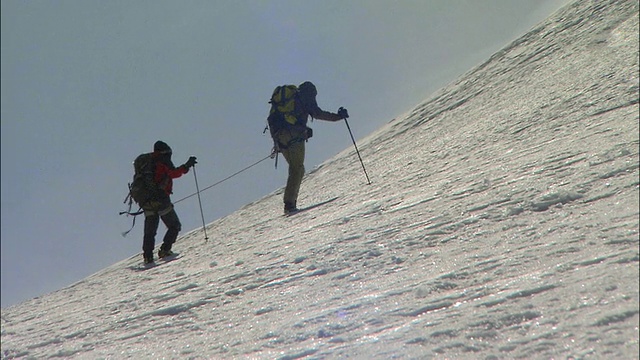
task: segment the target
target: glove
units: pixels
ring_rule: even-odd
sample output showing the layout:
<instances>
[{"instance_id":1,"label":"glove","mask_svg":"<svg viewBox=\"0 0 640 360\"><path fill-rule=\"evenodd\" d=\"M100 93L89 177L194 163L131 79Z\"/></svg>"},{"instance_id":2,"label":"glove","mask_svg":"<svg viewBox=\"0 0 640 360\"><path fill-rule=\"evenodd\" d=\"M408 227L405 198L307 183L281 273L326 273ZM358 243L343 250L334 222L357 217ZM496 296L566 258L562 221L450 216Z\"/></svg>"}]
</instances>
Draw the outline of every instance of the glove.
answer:
<instances>
[{"instance_id":1,"label":"glove","mask_svg":"<svg viewBox=\"0 0 640 360\"><path fill-rule=\"evenodd\" d=\"M191 156L184 165L187 169L191 168L192 167L196 164L197 164L196 158L195 156Z\"/></svg>"},{"instance_id":2,"label":"glove","mask_svg":"<svg viewBox=\"0 0 640 360\"><path fill-rule=\"evenodd\" d=\"M340 107L337 114L342 118L345 119L349 117L347 110L343 107Z\"/></svg>"}]
</instances>

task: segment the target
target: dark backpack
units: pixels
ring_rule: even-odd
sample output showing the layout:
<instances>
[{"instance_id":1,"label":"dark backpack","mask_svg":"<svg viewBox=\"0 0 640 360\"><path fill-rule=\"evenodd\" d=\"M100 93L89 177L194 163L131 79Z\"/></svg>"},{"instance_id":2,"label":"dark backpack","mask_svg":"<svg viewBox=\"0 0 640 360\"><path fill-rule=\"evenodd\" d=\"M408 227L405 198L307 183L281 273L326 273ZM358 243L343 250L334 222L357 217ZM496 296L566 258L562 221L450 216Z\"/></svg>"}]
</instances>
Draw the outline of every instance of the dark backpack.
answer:
<instances>
[{"instance_id":1,"label":"dark backpack","mask_svg":"<svg viewBox=\"0 0 640 360\"><path fill-rule=\"evenodd\" d=\"M129 185L129 196L141 207L148 202L156 198L161 190L154 180L155 170L155 166L156 164L152 156L152 153L146 153L138 156L134 161L134 175L133 180Z\"/></svg>"},{"instance_id":2,"label":"dark backpack","mask_svg":"<svg viewBox=\"0 0 640 360\"><path fill-rule=\"evenodd\" d=\"M163 191L154 180L156 162L151 153L146 153L138 156L134 161L134 174L133 181L128 184L129 192L123 203L128 204L128 210L120 212L120 215L130 215L134 217L132 225L130 229L122 233L122 236L125 236L134 228L136 216L144 213L143 206L149 204L147 203L160 197ZM131 211L133 200L141 207L138 211L134 212Z\"/></svg>"},{"instance_id":3,"label":"dark backpack","mask_svg":"<svg viewBox=\"0 0 640 360\"><path fill-rule=\"evenodd\" d=\"M299 113L299 107L298 88L294 85L284 85L275 87L270 100L271 107L268 119L268 125L272 138L281 128L288 126L294 126L297 122L297 113Z\"/></svg>"}]
</instances>

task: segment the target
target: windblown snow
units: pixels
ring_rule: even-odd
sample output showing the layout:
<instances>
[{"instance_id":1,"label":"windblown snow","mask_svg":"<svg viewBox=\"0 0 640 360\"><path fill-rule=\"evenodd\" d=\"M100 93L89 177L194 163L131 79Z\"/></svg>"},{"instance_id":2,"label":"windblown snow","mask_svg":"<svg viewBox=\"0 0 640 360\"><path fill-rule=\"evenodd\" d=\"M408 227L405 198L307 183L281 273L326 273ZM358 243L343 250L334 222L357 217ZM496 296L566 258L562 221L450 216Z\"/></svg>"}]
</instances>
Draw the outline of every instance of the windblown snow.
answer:
<instances>
[{"instance_id":1,"label":"windblown snow","mask_svg":"<svg viewBox=\"0 0 640 360\"><path fill-rule=\"evenodd\" d=\"M637 0L579 1L565 8L415 108L357 143L372 184L368 185L354 148L349 148L310 172L303 182L299 206L321 205L290 217L282 216L281 189L207 226L208 242L199 228L181 236L175 246L182 257L141 272L139 253L71 286L2 310L2 359L341 359L638 359L639 355L639 21Z\"/></svg>"}]
</instances>

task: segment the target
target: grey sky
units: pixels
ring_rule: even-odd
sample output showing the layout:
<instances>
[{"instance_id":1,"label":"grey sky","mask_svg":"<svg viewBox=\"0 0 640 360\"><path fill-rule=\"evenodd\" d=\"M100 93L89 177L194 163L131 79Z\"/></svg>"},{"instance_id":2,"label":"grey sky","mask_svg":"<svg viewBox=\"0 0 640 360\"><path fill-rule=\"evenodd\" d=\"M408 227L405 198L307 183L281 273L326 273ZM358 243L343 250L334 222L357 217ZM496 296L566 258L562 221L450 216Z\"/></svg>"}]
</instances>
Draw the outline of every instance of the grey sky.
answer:
<instances>
[{"instance_id":1,"label":"grey sky","mask_svg":"<svg viewBox=\"0 0 640 360\"><path fill-rule=\"evenodd\" d=\"M331 112L344 105L351 113L350 124L357 140L410 108L526 31L568 1L563 0L409 1L354 0L350 1L5 1L1 3L1 117L2 307L66 286L126 257L140 252L142 219L126 239L119 234L130 226L131 218L118 216L132 173L132 160L140 153L150 151L155 140L162 139L174 149L174 163L181 164L191 155L198 156L197 174L201 189L269 155L271 140L262 134L270 95L275 85L311 80L317 85L319 106ZM201 194L207 224L283 186L287 166L282 159L276 171L269 160ZM352 144L345 125L319 121L312 123L314 138L308 143L306 166L308 170ZM200 212L195 197L176 205L185 232L201 226ZM191 173L174 182L174 201L196 191ZM209 241L228 242L234 239L217 239L214 231ZM165 230L161 225L157 244ZM320 191L303 187L301 191Z\"/></svg>"}]
</instances>

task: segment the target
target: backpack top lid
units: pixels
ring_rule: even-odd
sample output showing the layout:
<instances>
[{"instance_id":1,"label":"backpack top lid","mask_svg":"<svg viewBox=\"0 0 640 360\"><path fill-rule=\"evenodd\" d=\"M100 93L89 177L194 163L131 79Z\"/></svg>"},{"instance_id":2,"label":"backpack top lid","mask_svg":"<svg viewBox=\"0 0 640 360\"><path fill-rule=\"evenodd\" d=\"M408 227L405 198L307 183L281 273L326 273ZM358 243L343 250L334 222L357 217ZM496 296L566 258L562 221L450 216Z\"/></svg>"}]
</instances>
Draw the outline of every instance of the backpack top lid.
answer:
<instances>
[{"instance_id":1,"label":"backpack top lid","mask_svg":"<svg viewBox=\"0 0 640 360\"><path fill-rule=\"evenodd\" d=\"M154 145L154 152L162 154L170 154L172 153L172 149L169 146L169 145L162 141L158 140Z\"/></svg>"},{"instance_id":2,"label":"backpack top lid","mask_svg":"<svg viewBox=\"0 0 640 360\"><path fill-rule=\"evenodd\" d=\"M154 170L152 166L153 160L153 153L145 153L137 156L133 163L134 167L134 177L141 174L153 174Z\"/></svg>"}]
</instances>

